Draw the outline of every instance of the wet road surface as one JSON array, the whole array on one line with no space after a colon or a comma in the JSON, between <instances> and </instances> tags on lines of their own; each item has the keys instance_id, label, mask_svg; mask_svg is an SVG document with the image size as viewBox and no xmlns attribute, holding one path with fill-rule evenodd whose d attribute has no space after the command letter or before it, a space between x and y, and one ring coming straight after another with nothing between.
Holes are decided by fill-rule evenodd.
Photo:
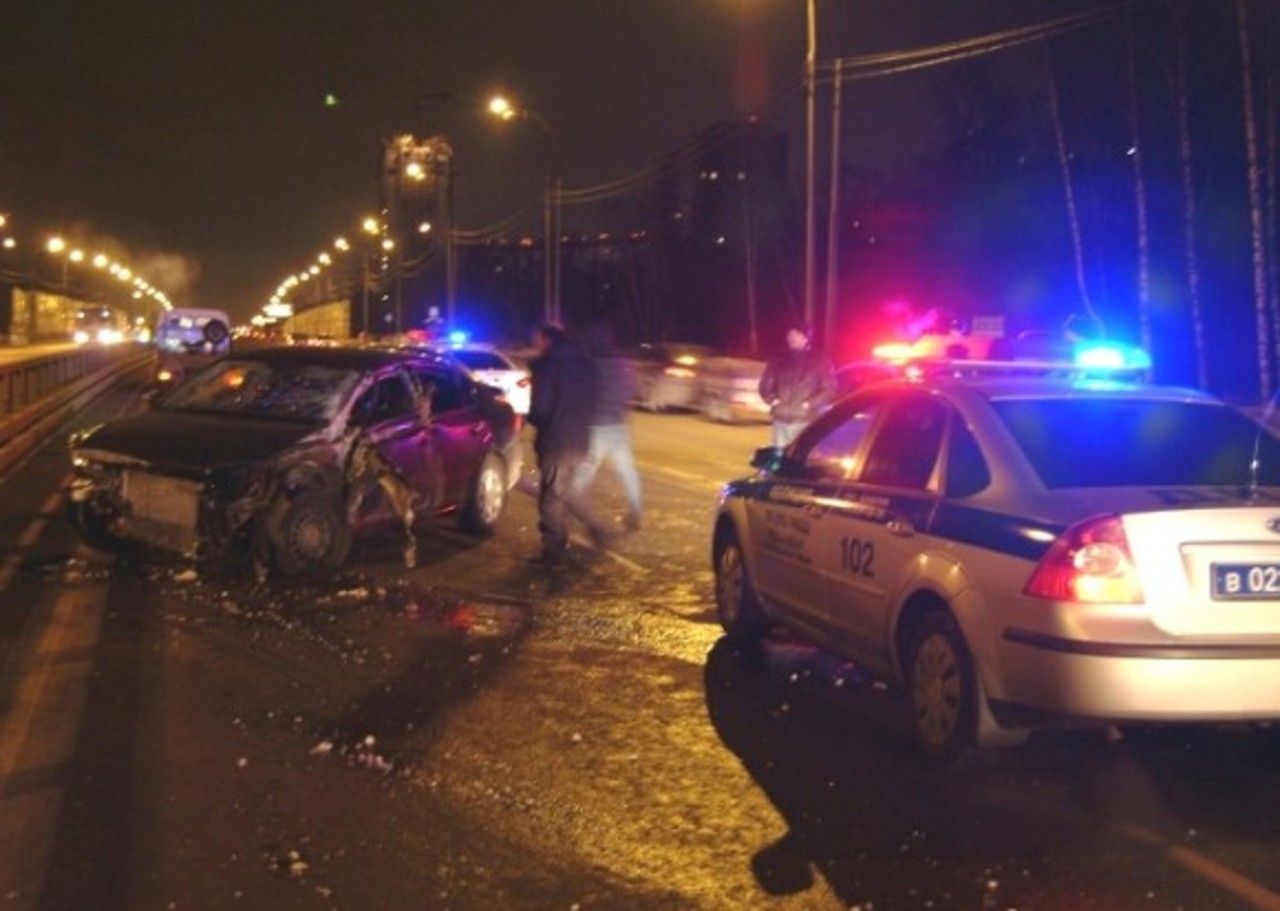
<instances>
[{"instance_id":1,"label":"wet road surface","mask_svg":"<svg viewBox=\"0 0 1280 911\"><path fill-rule=\"evenodd\" d=\"M1090 731L1038 735L1028 746L946 772L928 767L910 750L900 698L845 663L781 634L759 656L739 655L721 639L712 614L708 540L716 490L768 438L765 428L716 427L690 415L637 415L636 435L649 509L644 529L608 554L550 574L525 562L537 552L533 502L516 494L496 536L481 543L446 527L423 534L416 569L404 570L397 541L366 542L338 578L288 585L208 572L168 559L110 560L80 548L60 515L68 467L60 445L48 447L0 487L0 908L642 908L1280 909L1280 736L1244 729L1155 735L1112 742ZM137 406L132 389L107 395L79 420L86 424ZM621 515L622 501L609 479L601 481L602 506Z\"/></svg>"}]
</instances>

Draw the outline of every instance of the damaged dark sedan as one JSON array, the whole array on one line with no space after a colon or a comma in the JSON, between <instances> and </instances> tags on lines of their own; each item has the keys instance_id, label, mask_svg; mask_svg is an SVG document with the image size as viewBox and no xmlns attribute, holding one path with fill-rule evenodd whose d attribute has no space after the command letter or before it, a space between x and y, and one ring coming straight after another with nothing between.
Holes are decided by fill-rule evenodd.
<instances>
[{"instance_id":1,"label":"damaged dark sedan","mask_svg":"<svg viewBox=\"0 0 1280 911\"><path fill-rule=\"evenodd\" d=\"M453 517L466 531L483 535L493 530L522 468L516 416L500 397L445 360L420 354L368 349L286 348L227 358L202 371L147 411L73 435L70 446L75 475L70 505L72 522L86 542L98 549L118 551L144 545L215 561L249 557L286 575L335 568L345 562L353 537L390 531L405 536L407 564L415 562L415 529L428 518Z\"/></svg>"}]
</instances>

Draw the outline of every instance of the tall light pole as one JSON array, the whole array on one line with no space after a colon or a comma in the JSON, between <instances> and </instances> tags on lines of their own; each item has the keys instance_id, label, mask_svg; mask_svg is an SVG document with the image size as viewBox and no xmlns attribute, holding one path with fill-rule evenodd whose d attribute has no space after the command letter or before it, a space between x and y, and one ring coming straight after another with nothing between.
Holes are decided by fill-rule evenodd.
<instances>
[{"instance_id":1,"label":"tall light pole","mask_svg":"<svg viewBox=\"0 0 1280 911\"><path fill-rule=\"evenodd\" d=\"M544 320L551 322L560 322L560 237L561 181L551 175L552 168L550 147L552 130L547 119L534 110L513 104L506 96L497 95L490 99L487 108L491 115L504 122L516 119L534 122L543 132L548 144L547 164L544 182Z\"/></svg>"},{"instance_id":2,"label":"tall light pole","mask_svg":"<svg viewBox=\"0 0 1280 911\"><path fill-rule=\"evenodd\" d=\"M806 0L807 18L807 44L804 73L806 105L805 219L804 284L804 319L812 332L815 313L816 260L816 77L817 51L817 19L816 0Z\"/></svg>"}]
</instances>

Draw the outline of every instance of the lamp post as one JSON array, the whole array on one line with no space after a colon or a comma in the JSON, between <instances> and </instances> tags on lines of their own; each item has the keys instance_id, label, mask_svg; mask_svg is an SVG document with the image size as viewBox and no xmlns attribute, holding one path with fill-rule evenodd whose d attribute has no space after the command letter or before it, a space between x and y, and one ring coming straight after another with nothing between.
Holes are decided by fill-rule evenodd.
<instances>
[{"instance_id":1,"label":"lamp post","mask_svg":"<svg viewBox=\"0 0 1280 911\"><path fill-rule=\"evenodd\" d=\"M804 317L811 329L815 314L816 259L816 84L817 42L817 19L816 0L806 0L807 23L806 30L807 41L804 74L806 106L805 220L804 283Z\"/></svg>"},{"instance_id":2,"label":"lamp post","mask_svg":"<svg viewBox=\"0 0 1280 911\"><path fill-rule=\"evenodd\" d=\"M61 237L56 235L48 239L45 249L48 253L55 256L61 256L61 288L65 293L68 289L68 260L65 255L66 249L66 241Z\"/></svg>"},{"instance_id":3,"label":"lamp post","mask_svg":"<svg viewBox=\"0 0 1280 911\"><path fill-rule=\"evenodd\" d=\"M560 251L561 180L551 176L551 156L550 151L552 131L549 123L543 115L529 108L515 104L504 95L496 95L490 99L487 106L488 112L497 119L504 122L517 119L534 122L542 131L548 145L547 163L544 180L544 320L555 323L561 319L560 294Z\"/></svg>"}]
</instances>

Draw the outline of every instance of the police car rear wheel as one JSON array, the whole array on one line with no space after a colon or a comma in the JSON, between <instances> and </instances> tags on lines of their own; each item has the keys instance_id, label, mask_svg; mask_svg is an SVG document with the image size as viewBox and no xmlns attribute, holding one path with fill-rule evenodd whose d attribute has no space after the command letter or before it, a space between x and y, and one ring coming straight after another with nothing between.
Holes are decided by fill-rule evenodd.
<instances>
[{"instance_id":1,"label":"police car rear wheel","mask_svg":"<svg viewBox=\"0 0 1280 911\"><path fill-rule=\"evenodd\" d=\"M973 742L975 710L975 678L969 653L957 624L947 612L939 610L927 614L916 628L906 657L916 740L927 755L942 760L952 760Z\"/></svg>"},{"instance_id":2,"label":"police car rear wheel","mask_svg":"<svg viewBox=\"0 0 1280 911\"><path fill-rule=\"evenodd\" d=\"M742 550L735 533L729 531L724 534L718 546L715 565L716 571L716 608L719 621L728 636L741 642L757 642L767 630L768 623L756 596L747 571Z\"/></svg>"}]
</instances>

